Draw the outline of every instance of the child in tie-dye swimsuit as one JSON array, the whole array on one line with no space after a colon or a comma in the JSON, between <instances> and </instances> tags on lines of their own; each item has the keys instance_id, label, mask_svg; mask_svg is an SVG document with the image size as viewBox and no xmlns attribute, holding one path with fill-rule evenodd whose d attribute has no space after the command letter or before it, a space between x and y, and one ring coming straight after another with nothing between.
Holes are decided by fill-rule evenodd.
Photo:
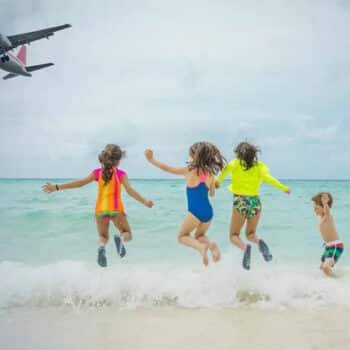
<instances>
[{"instance_id":1,"label":"child in tie-dye swimsuit","mask_svg":"<svg viewBox=\"0 0 350 350\"><path fill-rule=\"evenodd\" d=\"M123 185L129 195L149 208L153 206L152 202L144 198L137 192L133 189L129 183L127 173L118 168L123 153L118 145L108 144L98 157L102 167L96 169L85 178L83 179L67 183L55 185L48 183L42 187L44 191L50 193L54 191L76 188L81 187L91 182L98 181L98 194L96 203L95 214L96 222L99 235L98 264L103 267L107 266L107 260L105 252L105 247L109 238L109 221L112 221L116 227L120 231L120 235L115 234L114 239L117 251L120 257L124 257L127 252L123 243L132 239L131 230L125 212L121 195Z\"/></svg>"},{"instance_id":2,"label":"child in tie-dye swimsuit","mask_svg":"<svg viewBox=\"0 0 350 350\"><path fill-rule=\"evenodd\" d=\"M174 168L153 158L153 150L145 150L145 156L149 162L164 171L177 175L181 175L185 177L187 185L186 191L188 207L188 212L179 231L178 242L195 249L201 254L203 263L206 267L208 264L207 252L209 248L216 263L220 258L220 252L216 244L208 239L206 233L212 220L213 212L208 196L214 196L215 192L215 180L214 175L218 173L224 167L224 160L218 149L214 145L207 142L197 142L191 146L189 151L190 161L187 167ZM194 238L190 234L195 230Z\"/></svg>"},{"instance_id":3,"label":"child in tie-dye swimsuit","mask_svg":"<svg viewBox=\"0 0 350 350\"><path fill-rule=\"evenodd\" d=\"M256 230L261 213L262 208L259 193L259 187L263 181L287 193L290 193L289 188L270 175L268 167L262 162L257 160L257 155L258 149L253 145L246 142L242 142L235 148L236 158L229 163L227 165L217 179L216 186L219 187L221 183L227 175L231 174L231 184L228 189L233 193L233 206L231 223L230 228L230 241L244 251L242 264L245 269L250 270L251 244L244 244L240 237L240 232L246 220L247 221L246 232L246 236L249 241L257 244L261 253L266 261L270 261L272 256L266 243L256 235Z\"/></svg>"}]
</instances>

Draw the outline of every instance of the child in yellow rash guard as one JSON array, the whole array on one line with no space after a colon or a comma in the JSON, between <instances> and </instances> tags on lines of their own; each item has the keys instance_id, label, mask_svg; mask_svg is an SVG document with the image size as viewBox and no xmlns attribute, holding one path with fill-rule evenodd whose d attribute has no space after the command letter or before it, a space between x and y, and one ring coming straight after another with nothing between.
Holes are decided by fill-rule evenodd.
<instances>
[{"instance_id":1,"label":"child in yellow rash guard","mask_svg":"<svg viewBox=\"0 0 350 350\"><path fill-rule=\"evenodd\" d=\"M290 193L289 188L270 175L268 167L262 162L257 160L257 147L246 142L242 142L235 148L236 159L229 162L217 179L216 185L219 187L221 182L230 174L231 176L231 182L229 189L233 194L233 208L230 229L230 239L232 243L240 248L244 251L242 266L249 271L250 265L251 245L243 242L240 237L240 232L246 220L247 221L246 232L246 236L249 241L257 244L266 262L272 260L272 256L266 243L256 235L256 230L260 216L262 207L259 195L259 189L262 182L265 182L274 187L286 193Z\"/></svg>"}]
</instances>

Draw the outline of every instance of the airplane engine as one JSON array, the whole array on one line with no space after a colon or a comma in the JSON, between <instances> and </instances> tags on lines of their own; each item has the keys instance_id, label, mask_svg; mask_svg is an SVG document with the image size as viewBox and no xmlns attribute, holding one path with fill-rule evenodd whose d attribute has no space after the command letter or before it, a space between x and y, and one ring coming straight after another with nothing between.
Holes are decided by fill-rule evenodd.
<instances>
[{"instance_id":1,"label":"airplane engine","mask_svg":"<svg viewBox=\"0 0 350 350\"><path fill-rule=\"evenodd\" d=\"M7 37L4 36L0 34L0 54L5 52L9 49L11 48L11 44Z\"/></svg>"}]
</instances>

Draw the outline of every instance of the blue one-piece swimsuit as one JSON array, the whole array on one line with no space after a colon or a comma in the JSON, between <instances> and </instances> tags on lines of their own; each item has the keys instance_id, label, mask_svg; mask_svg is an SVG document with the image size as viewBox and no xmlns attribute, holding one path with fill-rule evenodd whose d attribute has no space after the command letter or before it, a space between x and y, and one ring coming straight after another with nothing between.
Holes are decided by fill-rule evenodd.
<instances>
[{"instance_id":1,"label":"blue one-piece swimsuit","mask_svg":"<svg viewBox=\"0 0 350 350\"><path fill-rule=\"evenodd\" d=\"M200 174L199 184L195 187L187 187L187 193L188 211L193 215L200 221L204 223L210 221L213 216L213 210L211 205L209 201L208 195L209 189L206 184L206 180L209 174Z\"/></svg>"}]
</instances>

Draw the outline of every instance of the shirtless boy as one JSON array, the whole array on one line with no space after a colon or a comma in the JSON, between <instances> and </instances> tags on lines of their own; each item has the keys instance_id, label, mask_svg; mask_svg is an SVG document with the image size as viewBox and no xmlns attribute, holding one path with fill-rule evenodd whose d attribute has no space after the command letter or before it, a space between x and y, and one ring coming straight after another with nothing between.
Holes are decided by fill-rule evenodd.
<instances>
[{"instance_id":1,"label":"shirtless boy","mask_svg":"<svg viewBox=\"0 0 350 350\"><path fill-rule=\"evenodd\" d=\"M330 209L332 207L333 199L331 194L326 192L321 192L314 196L312 199L315 213L319 216L319 227L321 235L325 243L325 249L323 255L322 253L321 262L322 262L320 268L326 275L332 277L336 277L333 271L334 266L340 257L342 253L344 248L344 244L340 239L336 229L333 217L331 214Z\"/></svg>"}]
</instances>

